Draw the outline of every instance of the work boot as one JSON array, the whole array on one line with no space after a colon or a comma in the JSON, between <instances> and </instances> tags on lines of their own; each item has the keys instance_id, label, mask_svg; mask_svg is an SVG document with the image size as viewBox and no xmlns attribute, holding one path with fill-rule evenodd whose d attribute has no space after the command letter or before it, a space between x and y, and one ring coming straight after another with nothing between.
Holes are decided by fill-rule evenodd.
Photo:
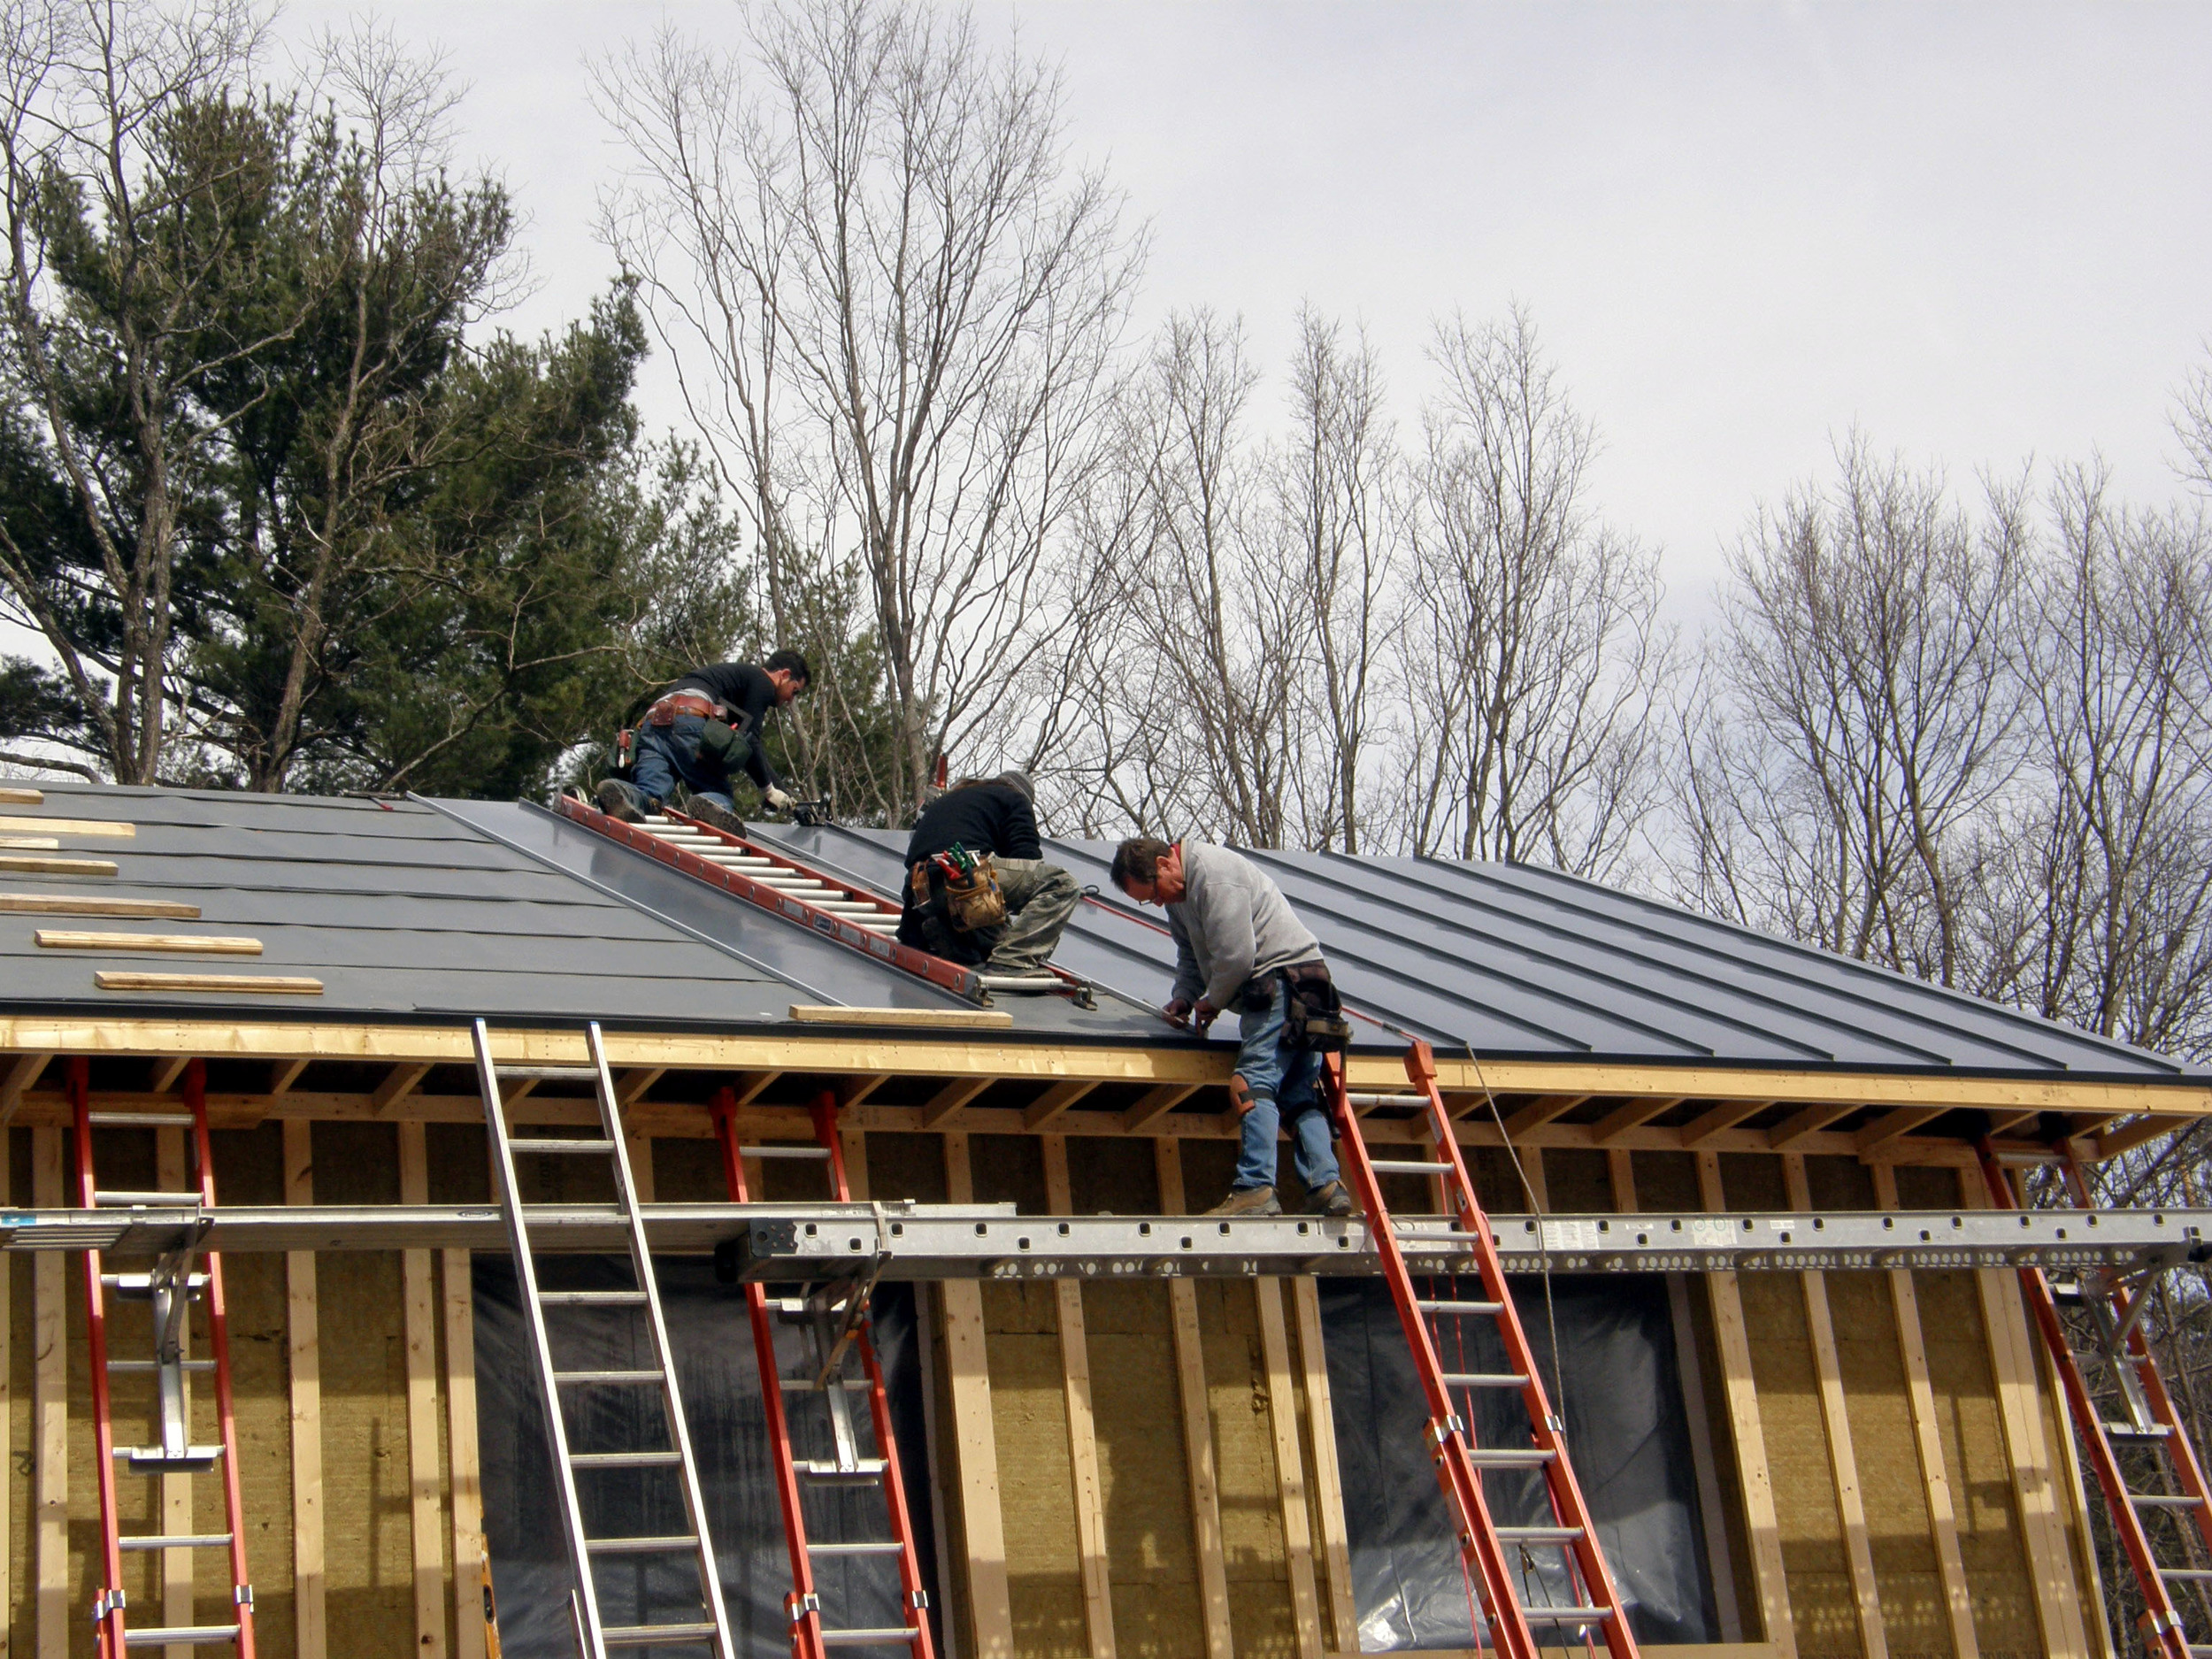
<instances>
[{"instance_id":1,"label":"work boot","mask_svg":"<svg viewBox=\"0 0 2212 1659\"><path fill-rule=\"evenodd\" d=\"M711 802L695 798L687 805L689 816L714 829L741 837L747 834L747 825L733 812Z\"/></svg>"},{"instance_id":2,"label":"work boot","mask_svg":"<svg viewBox=\"0 0 2212 1659\"><path fill-rule=\"evenodd\" d=\"M611 779L603 781L597 786L595 799L599 810L624 823L642 824L646 818L632 803L628 793L618 781Z\"/></svg>"},{"instance_id":3,"label":"work boot","mask_svg":"<svg viewBox=\"0 0 2212 1659\"><path fill-rule=\"evenodd\" d=\"M1277 1216L1283 1213L1272 1186L1244 1189L1233 1189L1223 1202L1203 1214L1216 1217Z\"/></svg>"},{"instance_id":4,"label":"work boot","mask_svg":"<svg viewBox=\"0 0 2212 1659\"><path fill-rule=\"evenodd\" d=\"M1354 1205L1351 1194L1340 1180L1332 1180L1309 1193L1306 1209L1310 1214L1336 1217L1348 1217L1353 1213Z\"/></svg>"}]
</instances>

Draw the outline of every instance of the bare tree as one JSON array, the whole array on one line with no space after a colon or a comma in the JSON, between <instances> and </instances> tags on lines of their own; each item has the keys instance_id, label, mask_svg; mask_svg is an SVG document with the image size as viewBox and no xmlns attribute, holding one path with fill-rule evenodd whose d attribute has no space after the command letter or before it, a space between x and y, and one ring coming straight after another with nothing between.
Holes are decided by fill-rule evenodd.
<instances>
[{"instance_id":1,"label":"bare tree","mask_svg":"<svg viewBox=\"0 0 2212 1659\"><path fill-rule=\"evenodd\" d=\"M996 703L1052 647L1046 602L1053 541L1096 460L1110 364L1140 261L1141 244L1122 227L1120 201L1097 171L1071 171L1064 157L1057 77L1014 51L987 51L971 19L894 0L795 0L754 11L749 51L726 57L668 33L599 71L599 102L633 158L604 218L606 237L640 279L695 419L751 514L779 627L799 591L851 557L895 714L891 808L918 805L936 757L991 722Z\"/></svg>"},{"instance_id":2,"label":"bare tree","mask_svg":"<svg viewBox=\"0 0 2212 1659\"><path fill-rule=\"evenodd\" d=\"M1690 724L1691 759L1683 791L1696 899L1708 908L1847 954L1883 962L1947 985L1960 985L1985 874L1976 833L2013 780L2017 764L2016 604L2029 547L2023 486L1990 485L1978 523L1949 503L1942 479L1877 459L1857 438L1842 449L1832 488L1803 489L1759 519L1732 552L1719 625L1707 657L1706 685L1716 699Z\"/></svg>"},{"instance_id":3,"label":"bare tree","mask_svg":"<svg viewBox=\"0 0 2212 1659\"><path fill-rule=\"evenodd\" d=\"M11 403L22 411L20 472L56 480L50 536L34 545L0 532L0 581L19 618L45 634L118 781L156 782L169 734L173 598L189 476L243 409L211 410L203 397L211 379L296 329L309 303L261 266L259 236L284 164L245 84L260 26L242 0L204 0L165 9L135 0L11 0L0 11L0 225L6 235L4 281L0 283L0 347ZM246 292L282 294L276 303L239 304Z\"/></svg>"},{"instance_id":4,"label":"bare tree","mask_svg":"<svg viewBox=\"0 0 2212 1659\"><path fill-rule=\"evenodd\" d=\"M1425 412L1425 454L1417 476L1409 588L1399 655L1408 715L1402 837L1417 853L1534 860L1595 877L1620 872L1657 790L1662 753L1651 708L1676 659L1673 634L1657 618L1660 591L1655 555L1595 520L1586 498L1595 431L1571 405L1526 311L1517 308L1501 323L1478 326L1459 317L1439 326L1430 356L1443 382Z\"/></svg>"}]
</instances>

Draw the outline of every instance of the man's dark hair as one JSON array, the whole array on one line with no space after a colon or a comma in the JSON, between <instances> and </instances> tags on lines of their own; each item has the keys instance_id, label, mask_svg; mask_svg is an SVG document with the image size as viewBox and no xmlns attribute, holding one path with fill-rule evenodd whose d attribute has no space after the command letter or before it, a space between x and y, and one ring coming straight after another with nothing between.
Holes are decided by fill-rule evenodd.
<instances>
[{"instance_id":1,"label":"man's dark hair","mask_svg":"<svg viewBox=\"0 0 2212 1659\"><path fill-rule=\"evenodd\" d=\"M804 657L797 651L787 649L776 650L769 658L765 665L767 671L772 672L780 670L788 671L803 686L810 687L812 678L810 669Z\"/></svg>"},{"instance_id":2,"label":"man's dark hair","mask_svg":"<svg viewBox=\"0 0 2212 1659\"><path fill-rule=\"evenodd\" d=\"M1123 841L1118 847L1110 870L1111 879L1118 888L1126 893L1133 879L1151 887L1156 880L1158 862L1173 852L1171 845L1157 839L1139 837Z\"/></svg>"}]
</instances>

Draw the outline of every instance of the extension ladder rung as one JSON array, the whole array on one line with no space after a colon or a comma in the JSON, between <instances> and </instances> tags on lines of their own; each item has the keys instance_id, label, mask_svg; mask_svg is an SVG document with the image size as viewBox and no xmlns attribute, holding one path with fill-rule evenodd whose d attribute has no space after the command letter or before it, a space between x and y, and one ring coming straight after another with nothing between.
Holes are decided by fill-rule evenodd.
<instances>
[{"instance_id":1,"label":"extension ladder rung","mask_svg":"<svg viewBox=\"0 0 2212 1659\"><path fill-rule=\"evenodd\" d=\"M233 1540L229 1532L209 1534L188 1534L168 1535L155 1534L125 1535L119 1540L119 1547L124 1550L157 1550L177 1548L227 1548Z\"/></svg>"},{"instance_id":2,"label":"extension ladder rung","mask_svg":"<svg viewBox=\"0 0 2212 1659\"><path fill-rule=\"evenodd\" d=\"M910 1643L915 1640L918 1633L912 1627L860 1627L841 1630L825 1629L821 1634L825 1647L843 1647Z\"/></svg>"},{"instance_id":3,"label":"extension ladder rung","mask_svg":"<svg viewBox=\"0 0 2212 1659\"><path fill-rule=\"evenodd\" d=\"M169 1283L157 1286L155 1274L150 1273L103 1273L101 1277L104 1286L115 1292L119 1297L132 1300L150 1299L157 1288L170 1288ZM183 1282L188 1293L195 1294L204 1289L208 1281L205 1273L193 1273L186 1276Z\"/></svg>"},{"instance_id":4,"label":"extension ladder rung","mask_svg":"<svg viewBox=\"0 0 2212 1659\"><path fill-rule=\"evenodd\" d=\"M2195 1496L2185 1495L2131 1493L2128 1496L2132 1504L2147 1508L2193 1509L2200 1506L2204 1501Z\"/></svg>"},{"instance_id":5,"label":"extension ladder rung","mask_svg":"<svg viewBox=\"0 0 2212 1659\"><path fill-rule=\"evenodd\" d=\"M510 1145L513 1152L541 1155L588 1155L603 1156L610 1156L613 1149L611 1142L600 1139L534 1137L511 1139Z\"/></svg>"},{"instance_id":6,"label":"extension ladder rung","mask_svg":"<svg viewBox=\"0 0 2212 1659\"><path fill-rule=\"evenodd\" d=\"M2170 1437L2172 1431L2163 1425L2139 1425L2123 1423L2107 1423L2103 1428L2108 1438L2118 1443L2130 1444L2155 1444L2162 1442Z\"/></svg>"},{"instance_id":7,"label":"extension ladder rung","mask_svg":"<svg viewBox=\"0 0 2212 1659\"><path fill-rule=\"evenodd\" d=\"M1534 1526L1511 1527L1495 1528L1497 1538L1505 1542L1546 1544L1570 1543L1582 1537L1584 1530L1578 1526Z\"/></svg>"},{"instance_id":8,"label":"extension ladder rung","mask_svg":"<svg viewBox=\"0 0 2212 1659\"><path fill-rule=\"evenodd\" d=\"M1437 1177L1450 1175L1453 1167L1446 1163L1407 1160L1371 1160L1371 1167L1379 1174Z\"/></svg>"},{"instance_id":9,"label":"extension ladder rung","mask_svg":"<svg viewBox=\"0 0 2212 1659\"><path fill-rule=\"evenodd\" d=\"M163 1368L160 1362L152 1360L111 1360L106 1363L106 1368L111 1374L152 1374L159 1372ZM215 1371L215 1361L206 1358L184 1358L176 1362L182 1371L190 1373L207 1373Z\"/></svg>"},{"instance_id":10,"label":"extension ladder rung","mask_svg":"<svg viewBox=\"0 0 2212 1659\"><path fill-rule=\"evenodd\" d=\"M585 1066L501 1064L495 1068L496 1076L503 1080L564 1081L595 1084L599 1075L595 1068Z\"/></svg>"},{"instance_id":11,"label":"extension ladder rung","mask_svg":"<svg viewBox=\"0 0 2212 1659\"><path fill-rule=\"evenodd\" d=\"M1425 1095L1404 1093L1372 1093L1353 1092L1347 1094L1348 1102L1356 1110L1365 1110L1386 1107L1417 1107L1425 1103Z\"/></svg>"},{"instance_id":12,"label":"extension ladder rung","mask_svg":"<svg viewBox=\"0 0 2212 1659\"><path fill-rule=\"evenodd\" d=\"M1425 1313L1459 1317L1494 1317L1503 1312L1503 1304L1496 1302L1468 1301L1419 1301L1416 1305Z\"/></svg>"},{"instance_id":13,"label":"extension ladder rung","mask_svg":"<svg viewBox=\"0 0 2212 1659\"><path fill-rule=\"evenodd\" d=\"M1549 1449L1534 1448L1522 1449L1494 1449L1471 1448L1467 1455L1473 1466L1479 1469L1525 1469L1540 1467L1554 1462L1556 1454Z\"/></svg>"},{"instance_id":14,"label":"extension ladder rung","mask_svg":"<svg viewBox=\"0 0 2212 1659\"><path fill-rule=\"evenodd\" d=\"M664 1373L657 1370L606 1370L557 1371L554 1374L556 1383L562 1386L657 1386L664 1381Z\"/></svg>"},{"instance_id":15,"label":"extension ladder rung","mask_svg":"<svg viewBox=\"0 0 2212 1659\"><path fill-rule=\"evenodd\" d=\"M159 1447L115 1447L113 1456L127 1461L134 1472L203 1472L213 1467L221 1458L223 1448L219 1445L188 1446L183 1451L173 1454Z\"/></svg>"},{"instance_id":16,"label":"extension ladder rung","mask_svg":"<svg viewBox=\"0 0 2212 1659\"><path fill-rule=\"evenodd\" d=\"M2185 1581L2212 1581L2212 1570L2188 1568L2174 1569L2162 1568L2159 1574L2163 1578Z\"/></svg>"},{"instance_id":17,"label":"extension ladder rung","mask_svg":"<svg viewBox=\"0 0 2212 1659\"><path fill-rule=\"evenodd\" d=\"M572 1468L592 1470L680 1466L682 1460L679 1451L666 1450L571 1454L568 1461Z\"/></svg>"},{"instance_id":18,"label":"extension ladder rung","mask_svg":"<svg viewBox=\"0 0 2212 1659\"><path fill-rule=\"evenodd\" d=\"M191 1128L195 1126L196 1119L188 1113L95 1112L88 1114L91 1126L128 1128L158 1127Z\"/></svg>"},{"instance_id":19,"label":"extension ladder rung","mask_svg":"<svg viewBox=\"0 0 2212 1659\"><path fill-rule=\"evenodd\" d=\"M1610 1609L1592 1606L1567 1606L1560 1607L1523 1606L1523 1615L1532 1623L1555 1624L1596 1623L1609 1617Z\"/></svg>"},{"instance_id":20,"label":"extension ladder rung","mask_svg":"<svg viewBox=\"0 0 2212 1659\"><path fill-rule=\"evenodd\" d=\"M1508 1373L1469 1373L1444 1372L1441 1376L1447 1386L1466 1388L1512 1388L1525 1387L1529 1379L1525 1374Z\"/></svg>"},{"instance_id":21,"label":"extension ladder rung","mask_svg":"<svg viewBox=\"0 0 2212 1659\"><path fill-rule=\"evenodd\" d=\"M895 1540L824 1543L810 1540L806 1547L810 1554L838 1557L896 1555L902 1554L904 1547Z\"/></svg>"},{"instance_id":22,"label":"extension ladder rung","mask_svg":"<svg viewBox=\"0 0 2212 1659\"><path fill-rule=\"evenodd\" d=\"M556 1290L540 1292L539 1302L544 1306L645 1306L649 1299L641 1290Z\"/></svg>"},{"instance_id":23,"label":"extension ladder rung","mask_svg":"<svg viewBox=\"0 0 2212 1659\"><path fill-rule=\"evenodd\" d=\"M871 1484L881 1479L888 1463L883 1459L864 1458L856 1460L850 1466L823 1461L795 1463L795 1468L803 1479L823 1484Z\"/></svg>"},{"instance_id":24,"label":"extension ladder rung","mask_svg":"<svg viewBox=\"0 0 2212 1659\"><path fill-rule=\"evenodd\" d=\"M602 1634L609 1647L641 1647L669 1644L712 1643L718 1640L718 1628L713 1623L699 1622L604 1627Z\"/></svg>"},{"instance_id":25,"label":"extension ladder rung","mask_svg":"<svg viewBox=\"0 0 2212 1659\"><path fill-rule=\"evenodd\" d=\"M828 1149L820 1147L780 1146L746 1146L740 1148L741 1156L747 1158L767 1160L781 1159L811 1162L826 1162L830 1156Z\"/></svg>"},{"instance_id":26,"label":"extension ladder rung","mask_svg":"<svg viewBox=\"0 0 2212 1659\"><path fill-rule=\"evenodd\" d=\"M700 1541L695 1534L588 1539L586 1548L593 1554L650 1554L687 1552L696 1549Z\"/></svg>"},{"instance_id":27,"label":"extension ladder rung","mask_svg":"<svg viewBox=\"0 0 2212 1659\"><path fill-rule=\"evenodd\" d=\"M126 1645L130 1647L171 1645L206 1646L234 1642L238 1639L241 1626L235 1623L225 1625L126 1628Z\"/></svg>"}]
</instances>

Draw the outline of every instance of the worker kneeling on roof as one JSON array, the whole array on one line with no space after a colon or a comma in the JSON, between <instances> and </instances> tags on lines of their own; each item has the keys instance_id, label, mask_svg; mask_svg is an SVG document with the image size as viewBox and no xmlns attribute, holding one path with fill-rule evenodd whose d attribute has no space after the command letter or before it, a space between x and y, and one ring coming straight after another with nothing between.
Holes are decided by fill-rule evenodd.
<instances>
[{"instance_id":1,"label":"worker kneeling on roof","mask_svg":"<svg viewBox=\"0 0 2212 1659\"><path fill-rule=\"evenodd\" d=\"M905 854L909 877L898 938L904 943L993 974L1034 976L1042 973L1080 896L1070 872L1045 860L1033 811L1033 786L1026 773L1010 770L993 779L964 779L924 809L913 828Z\"/></svg>"},{"instance_id":2,"label":"worker kneeling on roof","mask_svg":"<svg viewBox=\"0 0 2212 1659\"><path fill-rule=\"evenodd\" d=\"M810 688L811 670L800 652L782 649L771 655L765 667L732 662L708 665L685 674L648 710L637 732L631 781L610 778L599 785L595 797L601 810L625 822L641 822L672 799L679 781L689 791L688 814L731 834L746 833L729 791L731 773L741 769L755 782L769 809L787 810L794 803L766 760L763 728L768 715Z\"/></svg>"},{"instance_id":3,"label":"worker kneeling on roof","mask_svg":"<svg viewBox=\"0 0 2212 1659\"><path fill-rule=\"evenodd\" d=\"M1133 839L1120 843L1110 870L1115 885L1137 902L1164 906L1177 948L1176 979L1164 1014L1204 1033L1219 1014L1233 1007L1239 1013L1240 1042L1229 1087L1240 1117L1240 1153L1230 1194L1209 1216L1280 1214L1275 1192L1278 1131L1286 1121L1293 1135L1294 1169L1309 1193L1309 1212L1342 1217L1353 1209L1333 1150L1330 1119L1317 1094L1322 1049L1341 1047L1347 1033L1321 948L1266 872L1234 851L1200 843Z\"/></svg>"}]
</instances>

